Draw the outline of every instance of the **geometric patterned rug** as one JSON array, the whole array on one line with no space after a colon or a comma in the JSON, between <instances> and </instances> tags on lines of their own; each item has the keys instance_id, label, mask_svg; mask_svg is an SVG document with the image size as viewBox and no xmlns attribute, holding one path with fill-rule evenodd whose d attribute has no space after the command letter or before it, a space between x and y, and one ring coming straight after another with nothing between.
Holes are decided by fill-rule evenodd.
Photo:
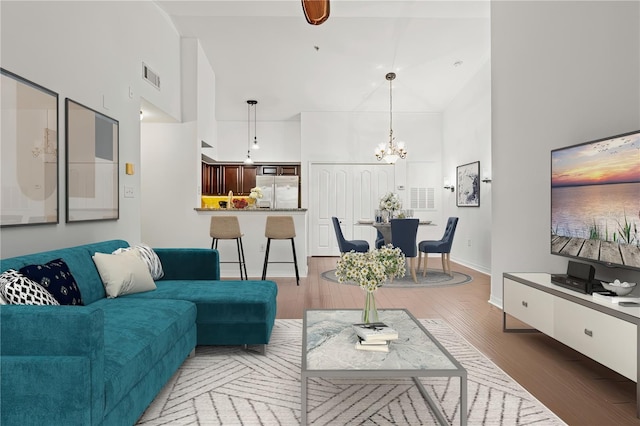
<instances>
[{"instance_id":1,"label":"geometric patterned rug","mask_svg":"<svg viewBox=\"0 0 640 426\"><path fill-rule=\"evenodd\" d=\"M139 420L138 425L272 425L295 426L300 425L300 366L302 329L302 320L277 319L265 356L244 350L239 347L197 347L195 357L187 359ZM437 421L410 378L364 380L346 379L309 379L309 425L436 425ZM559 418L440 319L419 320L468 371L468 424L492 426L505 425L566 425ZM422 378L422 383L441 409L449 424L459 425L459 378Z\"/></svg>"},{"instance_id":2,"label":"geometric patterned rug","mask_svg":"<svg viewBox=\"0 0 640 426\"><path fill-rule=\"evenodd\" d=\"M472 277L466 274L460 272L452 271L452 275L448 275L441 270L428 269L426 276L423 277L421 272L416 272L417 282L414 282L408 268L407 269L404 277L397 277L390 281L385 281L382 286L393 288L408 287L412 288L429 287L438 287L458 285L468 283L472 281ZM338 279L336 275L336 269L322 272L321 277L326 280L338 283ZM354 282L345 282L341 284L355 285L359 285Z\"/></svg>"}]
</instances>

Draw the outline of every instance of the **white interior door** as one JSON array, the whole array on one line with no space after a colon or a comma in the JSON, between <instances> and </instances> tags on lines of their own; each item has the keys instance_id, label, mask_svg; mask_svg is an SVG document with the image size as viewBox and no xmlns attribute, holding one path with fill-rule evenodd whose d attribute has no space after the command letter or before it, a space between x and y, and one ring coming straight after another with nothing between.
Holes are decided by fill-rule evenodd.
<instances>
[{"instance_id":1,"label":"white interior door","mask_svg":"<svg viewBox=\"0 0 640 426\"><path fill-rule=\"evenodd\" d=\"M373 244L376 234L373 227L363 226L353 226L358 220L367 219L371 220L379 199L385 192L391 191L394 186L394 166L385 164L333 164L315 163L310 165L310 192L309 202L310 256L338 256L339 252L331 218L335 215L340 221L345 239L364 239Z\"/></svg>"}]
</instances>

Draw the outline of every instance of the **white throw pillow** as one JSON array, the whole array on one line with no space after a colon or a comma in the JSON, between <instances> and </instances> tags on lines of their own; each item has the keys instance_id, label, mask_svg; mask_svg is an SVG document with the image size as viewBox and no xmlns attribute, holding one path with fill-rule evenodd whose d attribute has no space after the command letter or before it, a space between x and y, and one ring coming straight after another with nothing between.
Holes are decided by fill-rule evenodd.
<instances>
[{"instance_id":1,"label":"white throw pillow","mask_svg":"<svg viewBox=\"0 0 640 426\"><path fill-rule=\"evenodd\" d=\"M147 265L149 269L151 275L154 280L161 279L164 275L161 263L159 258L153 249L149 246L145 244L140 243L132 247L120 248L113 252L112 254L118 254L135 249L138 249L141 258Z\"/></svg>"},{"instance_id":2,"label":"white throw pillow","mask_svg":"<svg viewBox=\"0 0 640 426\"><path fill-rule=\"evenodd\" d=\"M133 249L116 255L103 253L94 253L93 260L96 265L106 290L107 297L113 298L123 295L148 291L156 289L156 286L145 262L141 259L137 249Z\"/></svg>"}]
</instances>

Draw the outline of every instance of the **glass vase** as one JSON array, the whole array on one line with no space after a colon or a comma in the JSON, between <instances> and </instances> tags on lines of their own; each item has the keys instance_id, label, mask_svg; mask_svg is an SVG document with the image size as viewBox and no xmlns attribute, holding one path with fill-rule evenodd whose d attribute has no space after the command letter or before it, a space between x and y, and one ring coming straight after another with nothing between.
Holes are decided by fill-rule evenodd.
<instances>
[{"instance_id":1,"label":"glass vase","mask_svg":"<svg viewBox=\"0 0 640 426\"><path fill-rule=\"evenodd\" d=\"M371 323L379 322L377 309L376 306L374 292L372 291L366 291L365 302L364 308L362 314L362 322L366 324Z\"/></svg>"}]
</instances>

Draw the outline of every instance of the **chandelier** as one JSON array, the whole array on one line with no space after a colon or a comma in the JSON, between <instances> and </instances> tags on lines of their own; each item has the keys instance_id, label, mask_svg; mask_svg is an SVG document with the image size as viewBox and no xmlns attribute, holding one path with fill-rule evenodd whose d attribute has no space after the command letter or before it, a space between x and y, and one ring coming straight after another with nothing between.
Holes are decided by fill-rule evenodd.
<instances>
[{"instance_id":1,"label":"chandelier","mask_svg":"<svg viewBox=\"0 0 640 426\"><path fill-rule=\"evenodd\" d=\"M394 143L395 139L393 136L392 121L393 117L392 110L392 81L396 78L396 74L392 72L386 74L385 78L389 81L390 101L390 125L389 140L388 144L383 143L379 144L375 151L375 155L378 161L384 160L390 164L394 164L399 159L405 159L407 154L404 142Z\"/></svg>"}]
</instances>

